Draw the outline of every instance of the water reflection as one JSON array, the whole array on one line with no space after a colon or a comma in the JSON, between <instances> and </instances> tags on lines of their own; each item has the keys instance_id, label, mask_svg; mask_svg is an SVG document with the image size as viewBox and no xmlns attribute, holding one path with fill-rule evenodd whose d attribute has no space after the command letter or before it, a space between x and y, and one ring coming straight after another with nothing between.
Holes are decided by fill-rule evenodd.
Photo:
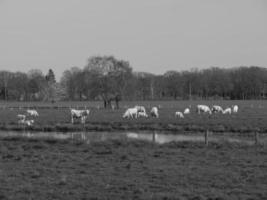
<instances>
[{"instance_id":1,"label":"water reflection","mask_svg":"<svg viewBox=\"0 0 267 200\"><path fill-rule=\"evenodd\" d=\"M78 132L70 133L48 132L12 132L0 131L0 137L15 137L40 138L50 138L62 140L69 139L75 140L79 140L83 141L87 143L110 140L138 140L154 142L160 144L168 143L173 141L180 142L188 141L189 142L204 142L205 138L203 133L187 134L171 134L152 132L143 132L139 133L135 132ZM255 142L252 137L244 136L239 136L239 137L234 134L210 134L208 140L211 142L219 142L224 141L234 143L242 143L250 145L253 145ZM260 139L261 143L267 143L267 137L262 134Z\"/></svg>"},{"instance_id":2,"label":"water reflection","mask_svg":"<svg viewBox=\"0 0 267 200\"><path fill-rule=\"evenodd\" d=\"M146 134L142 133L144 134L140 133L126 133L127 138L134 139L149 141L155 141L153 138L153 134L145 133Z\"/></svg>"},{"instance_id":3,"label":"water reflection","mask_svg":"<svg viewBox=\"0 0 267 200\"><path fill-rule=\"evenodd\" d=\"M204 134L198 133L200 134L160 134L155 132L150 134L146 133L127 133L127 137L133 139L151 141L156 143L161 144L172 142L205 142L205 139ZM254 142L255 141L250 141L244 138L240 138L238 139L233 136L229 137L231 136L220 135L216 134L218 135L210 135L209 137L209 141L214 142L224 141L228 142L243 143L253 144Z\"/></svg>"}]
</instances>

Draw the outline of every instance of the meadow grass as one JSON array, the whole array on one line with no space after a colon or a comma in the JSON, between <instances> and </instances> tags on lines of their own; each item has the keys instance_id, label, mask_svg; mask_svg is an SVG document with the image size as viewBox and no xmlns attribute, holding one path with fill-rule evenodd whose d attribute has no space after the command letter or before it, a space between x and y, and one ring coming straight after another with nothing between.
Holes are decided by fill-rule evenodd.
<instances>
[{"instance_id":1,"label":"meadow grass","mask_svg":"<svg viewBox=\"0 0 267 200\"><path fill-rule=\"evenodd\" d=\"M40 116L35 119L35 123L33 127L27 127L25 129L43 131L67 131L94 130L102 131L123 130L159 130L182 131L204 131L209 130L217 132L266 132L267 128L267 101L134 101L126 102L120 103L120 110L103 109L102 102L57 102L53 104L41 102L0 102L0 129L5 130L24 130L25 127L17 124L17 114L25 114L27 108L35 107ZM149 113L151 107L160 105L159 118L123 119L122 116L126 109L137 105L144 105ZM210 116L205 114L198 115L196 112L196 105L203 104L210 106L215 105L221 105L224 109L233 105L239 105L239 113L230 115L214 114ZM78 120L74 125L70 121L70 112L69 108L87 108L91 110L89 117L87 118L85 126L81 125ZM191 113L183 119L174 118L175 111L182 111L191 105Z\"/></svg>"}]
</instances>

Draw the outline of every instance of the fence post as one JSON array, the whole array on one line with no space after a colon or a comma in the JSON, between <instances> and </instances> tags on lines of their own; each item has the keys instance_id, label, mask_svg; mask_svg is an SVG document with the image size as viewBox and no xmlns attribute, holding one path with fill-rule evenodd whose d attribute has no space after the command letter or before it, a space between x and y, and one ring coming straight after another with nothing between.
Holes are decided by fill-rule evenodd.
<instances>
[{"instance_id":1,"label":"fence post","mask_svg":"<svg viewBox=\"0 0 267 200\"><path fill-rule=\"evenodd\" d=\"M205 133L205 145L208 146L208 137L209 131L208 129Z\"/></svg>"},{"instance_id":2,"label":"fence post","mask_svg":"<svg viewBox=\"0 0 267 200\"><path fill-rule=\"evenodd\" d=\"M155 142L156 138L155 140L155 132L154 130L152 137L152 141Z\"/></svg>"},{"instance_id":3,"label":"fence post","mask_svg":"<svg viewBox=\"0 0 267 200\"><path fill-rule=\"evenodd\" d=\"M255 137L255 144L257 145L259 142L259 133L256 131L254 135Z\"/></svg>"}]
</instances>

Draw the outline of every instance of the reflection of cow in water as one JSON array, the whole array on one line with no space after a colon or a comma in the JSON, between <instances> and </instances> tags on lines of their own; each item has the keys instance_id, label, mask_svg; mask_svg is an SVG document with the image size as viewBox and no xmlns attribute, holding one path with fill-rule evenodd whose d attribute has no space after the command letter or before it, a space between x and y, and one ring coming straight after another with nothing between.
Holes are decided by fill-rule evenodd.
<instances>
[{"instance_id":1,"label":"reflection of cow in water","mask_svg":"<svg viewBox=\"0 0 267 200\"><path fill-rule=\"evenodd\" d=\"M115 108L117 109L119 109L119 102L121 99L121 95L119 94L106 93L108 94L103 94L101 95L104 102L104 108L114 108L112 105L112 101L115 101Z\"/></svg>"}]
</instances>

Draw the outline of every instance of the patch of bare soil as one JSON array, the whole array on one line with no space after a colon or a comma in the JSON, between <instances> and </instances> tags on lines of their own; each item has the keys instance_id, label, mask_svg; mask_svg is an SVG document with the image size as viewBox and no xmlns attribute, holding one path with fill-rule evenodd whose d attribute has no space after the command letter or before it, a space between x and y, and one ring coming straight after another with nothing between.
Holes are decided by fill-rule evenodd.
<instances>
[{"instance_id":1,"label":"patch of bare soil","mask_svg":"<svg viewBox=\"0 0 267 200\"><path fill-rule=\"evenodd\" d=\"M50 139L41 140L20 138L8 138L0 140L0 199L37 199L41 200L54 199L131 199L190 199L194 200L215 199L267 199L267 148L262 146L243 146L232 144L211 144L207 147L202 144L192 143L175 143L160 145L138 141L114 141L86 144L76 141L58 141Z\"/></svg>"}]
</instances>

